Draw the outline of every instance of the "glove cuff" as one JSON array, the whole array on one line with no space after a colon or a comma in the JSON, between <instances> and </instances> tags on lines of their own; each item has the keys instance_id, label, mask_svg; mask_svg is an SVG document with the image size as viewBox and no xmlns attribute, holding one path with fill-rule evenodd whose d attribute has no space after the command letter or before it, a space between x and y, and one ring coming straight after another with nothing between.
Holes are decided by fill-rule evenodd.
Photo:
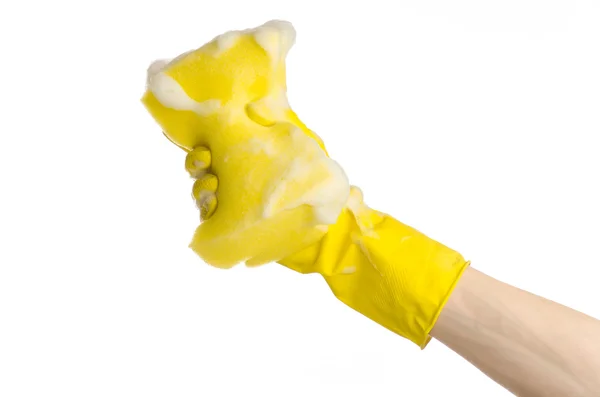
<instances>
[{"instance_id":1,"label":"glove cuff","mask_svg":"<svg viewBox=\"0 0 600 397\"><path fill-rule=\"evenodd\" d=\"M371 209L365 205L358 188L352 188L349 201L335 224L330 226L321 241L287 258L279 263L302 273L319 273L323 275L336 297L347 305L388 329L410 340L423 349L431 339L429 334L462 274L469 264L460 254L389 216Z\"/></svg>"},{"instance_id":2,"label":"glove cuff","mask_svg":"<svg viewBox=\"0 0 600 397\"><path fill-rule=\"evenodd\" d=\"M362 307L361 312L392 331L412 341L424 349L431 339L429 334L468 264L461 254L428 237L415 229L405 225L390 216L385 216L384 221L377 225L370 236L363 236L360 240L360 247L368 262L377 272L372 272L377 278L364 286L371 288L358 296L353 304Z\"/></svg>"}]
</instances>

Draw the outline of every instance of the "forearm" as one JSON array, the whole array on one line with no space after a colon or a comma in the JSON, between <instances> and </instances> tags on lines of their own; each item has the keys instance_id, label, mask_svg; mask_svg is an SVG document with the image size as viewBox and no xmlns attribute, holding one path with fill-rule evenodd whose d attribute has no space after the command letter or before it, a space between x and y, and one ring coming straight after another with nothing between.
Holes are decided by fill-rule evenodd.
<instances>
[{"instance_id":1,"label":"forearm","mask_svg":"<svg viewBox=\"0 0 600 397\"><path fill-rule=\"evenodd\" d=\"M575 396L596 397L600 395L600 321L568 308L505 284L472 269L467 269L433 329L431 335L459 354L500 384L518 396Z\"/></svg>"}]
</instances>

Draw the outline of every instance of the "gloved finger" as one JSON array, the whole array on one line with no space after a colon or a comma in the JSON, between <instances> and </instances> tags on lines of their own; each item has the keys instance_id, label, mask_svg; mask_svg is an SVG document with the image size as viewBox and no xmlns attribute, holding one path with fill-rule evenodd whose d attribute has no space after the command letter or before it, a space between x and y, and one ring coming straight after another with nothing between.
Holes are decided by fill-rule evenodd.
<instances>
[{"instance_id":1,"label":"gloved finger","mask_svg":"<svg viewBox=\"0 0 600 397\"><path fill-rule=\"evenodd\" d=\"M216 210L218 202L217 201L216 193L218 186L218 178L213 174L204 174L193 183L192 194L200 211L201 220L206 220L210 218Z\"/></svg>"},{"instance_id":2,"label":"gloved finger","mask_svg":"<svg viewBox=\"0 0 600 397\"><path fill-rule=\"evenodd\" d=\"M197 147L190 151L187 155L185 161L185 166L186 170L192 177L197 178L204 174L211 165L211 154L210 150L204 147Z\"/></svg>"}]
</instances>

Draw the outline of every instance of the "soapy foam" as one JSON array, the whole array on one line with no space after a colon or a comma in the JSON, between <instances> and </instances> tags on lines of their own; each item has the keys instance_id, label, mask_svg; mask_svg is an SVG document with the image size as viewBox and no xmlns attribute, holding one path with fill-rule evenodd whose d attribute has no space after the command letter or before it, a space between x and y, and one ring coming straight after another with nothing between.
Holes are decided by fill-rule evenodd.
<instances>
[{"instance_id":1,"label":"soapy foam","mask_svg":"<svg viewBox=\"0 0 600 397\"><path fill-rule=\"evenodd\" d=\"M163 70L165 66L169 64L170 61L165 59L155 60L148 68L147 71L147 78L146 82L148 86L149 85L151 80L155 75Z\"/></svg>"},{"instance_id":2,"label":"soapy foam","mask_svg":"<svg viewBox=\"0 0 600 397\"><path fill-rule=\"evenodd\" d=\"M306 136L302 130L297 128L292 131L291 135L295 145L305 145L310 152L314 153L321 163L327 167L329 172L329 178L318 184L299 199L299 204L309 204L314 208L318 221L323 224L332 224L336 222L341 211L344 207L347 199L350 193L350 188L348 178L340 165L324 153L316 141ZM311 161L310 167L314 167Z\"/></svg>"},{"instance_id":3,"label":"soapy foam","mask_svg":"<svg viewBox=\"0 0 600 397\"><path fill-rule=\"evenodd\" d=\"M321 224L326 225L335 223L350 193L348 179L343 170L335 161L326 156L315 141L308 137L299 129L294 129L291 134L295 145L304 145L316 158L298 158L292 161L287 171L266 202L263 212L263 217L267 218L273 216L290 182L309 178L310 171L319 166L325 166L328 170L328 177L285 206L280 210L289 210L305 204L309 205L313 208L317 221Z\"/></svg>"},{"instance_id":4,"label":"soapy foam","mask_svg":"<svg viewBox=\"0 0 600 397\"><path fill-rule=\"evenodd\" d=\"M214 56L219 56L234 46L239 38L244 35L252 35L257 43L261 46L274 61L282 60L294 45L296 36L296 32L293 26L290 22L281 20L271 20L260 26L254 28L241 30L232 30L215 37L213 40L216 44L216 52L213 53Z\"/></svg>"},{"instance_id":5,"label":"soapy foam","mask_svg":"<svg viewBox=\"0 0 600 397\"><path fill-rule=\"evenodd\" d=\"M238 31L230 31L216 37L217 46L218 52L214 55L219 55L225 52L234 46L242 34L242 32Z\"/></svg>"},{"instance_id":6,"label":"soapy foam","mask_svg":"<svg viewBox=\"0 0 600 397\"><path fill-rule=\"evenodd\" d=\"M188 55L192 50L185 52L176 57L172 59L160 59L155 61L148 67L147 72L147 85L149 85L151 78L160 72L162 72L168 65L176 62Z\"/></svg>"},{"instance_id":7,"label":"soapy foam","mask_svg":"<svg viewBox=\"0 0 600 397\"><path fill-rule=\"evenodd\" d=\"M331 173L329 178L316 186L299 199L301 203L313 206L318 222L322 224L332 224L336 222L338 217L344 206L344 203L349 193L349 187L347 177L340 166L333 160L327 158L326 163Z\"/></svg>"},{"instance_id":8,"label":"soapy foam","mask_svg":"<svg viewBox=\"0 0 600 397\"><path fill-rule=\"evenodd\" d=\"M254 29L253 32L255 40L267 53L271 57L274 62L281 60L285 57L295 42L296 33L292 24L286 21L272 20Z\"/></svg>"},{"instance_id":9,"label":"soapy foam","mask_svg":"<svg viewBox=\"0 0 600 397\"><path fill-rule=\"evenodd\" d=\"M197 204L198 208L200 208L205 204L212 199L216 197L215 193L209 190L201 190L198 196L197 200Z\"/></svg>"},{"instance_id":10,"label":"soapy foam","mask_svg":"<svg viewBox=\"0 0 600 397\"><path fill-rule=\"evenodd\" d=\"M219 100L210 99L202 102L198 102L189 97L178 82L168 75L161 71L149 77L149 89L160 103L164 106L172 109L186 111L193 111L202 116L207 116L213 114L220 108L221 104Z\"/></svg>"},{"instance_id":11,"label":"soapy foam","mask_svg":"<svg viewBox=\"0 0 600 397\"><path fill-rule=\"evenodd\" d=\"M281 89L264 98L264 104L273 112L273 116L280 120L285 118L285 112L290 109L290 107L286 92L284 89Z\"/></svg>"},{"instance_id":12,"label":"soapy foam","mask_svg":"<svg viewBox=\"0 0 600 397\"><path fill-rule=\"evenodd\" d=\"M296 33L295 29L291 23L287 21L279 20L272 20L265 23L262 27L269 27L277 30L280 34L282 38L281 42L285 52L287 53L292 47L294 45L296 38Z\"/></svg>"},{"instance_id":13,"label":"soapy foam","mask_svg":"<svg viewBox=\"0 0 600 397\"><path fill-rule=\"evenodd\" d=\"M362 192L358 188L354 187L351 191L347 201L346 205L351 212L357 216L361 214L364 210L364 205Z\"/></svg>"},{"instance_id":14,"label":"soapy foam","mask_svg":"<svg viewBox=\"0 0 600 397\"><path fill-rule=\"evenodd\" d=\"M277 155L277 148L273 139L264 139L252 138L247 141L248 148L249 146L249 151L255 154L262 152L268 156L273 156Z\"/></svg>"}]
</instances>

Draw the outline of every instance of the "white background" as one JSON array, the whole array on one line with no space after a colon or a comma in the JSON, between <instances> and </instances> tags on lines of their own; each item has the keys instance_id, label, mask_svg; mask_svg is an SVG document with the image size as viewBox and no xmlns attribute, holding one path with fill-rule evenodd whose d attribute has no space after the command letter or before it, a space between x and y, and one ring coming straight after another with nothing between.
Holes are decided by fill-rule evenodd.
<instances>
[{"instance_id":1,"label":"white background","mask_svg":"<svg viewBox=\"0 0 600 397\"><path fill-rule=\"evenodd\" d=\"M0 396L26 396L507 396L505 391L435 340L424 352L339 303L318 276L301 276L274 264L257 269L216 270L201 262L187 246L199 217L190 196L192 182L183 169L184 153L167 141L140 103L147 65L156 58L171 57L198 46L227 30L252 27L273 18L292 20L299 36L288 60L291 105L325 141L332 156L340 162L372 207L389 213L463 253L478 270L600 318L599 268L600 92L600 3L594 0L414 1L119 1L62 1L4 1L0 7L1 56L0 218Z\"/></svg>"}]
</instances>

